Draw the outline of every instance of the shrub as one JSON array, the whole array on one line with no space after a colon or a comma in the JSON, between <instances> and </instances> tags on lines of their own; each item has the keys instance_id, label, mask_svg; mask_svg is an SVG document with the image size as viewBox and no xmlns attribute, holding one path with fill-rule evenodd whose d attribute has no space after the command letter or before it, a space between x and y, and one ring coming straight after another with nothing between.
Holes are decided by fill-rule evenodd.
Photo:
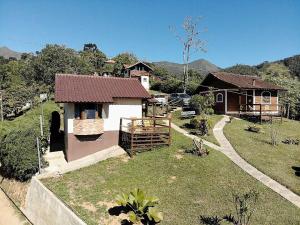
<instances>
[{"instance_id":1,"label":"shrub","mask_svg":"<svg viewBox=\"0 0 300 225\"><path fill-rule=\"evenodd\" d=\"M117 196L116 199L116 203L120 206L127 208L129 212L129 220L133 223L135 223L142 222L146 224L153 223L157 223L163 220L163 216L161 212L157 211L158 210L154 207L158 204L159 200L159 198L146 196L144 192L139 189L135 189L129 193L129 195L123 193L123 194Z\"/></svg>"},{"instance_id":2,"label":"shrub","mask_svg":"<svg viewBox=\"0 0 300 225\"><path fill-rule=\"evenodd\" d=\"M259 127L255 125L249 125L247 129L248 131L257 133L261 132L261 127Z\"/></svg>"},{"instance_id":3,"label":"shrub","mask_svg":"<svg viewBox=\"0 0 300 225\"><path fill-rule=\"evenodd\" d=\"M25 181L31 178L34 174L38 172L38 160L36 142L37 132L31 127L29 126L22 129L18 128L13 129L1 140L0 145L0 156L1 168L0 166L1 173L4 177L13 178L21 181ZM42 165L46 165L46 164L42 159ZM43 153L41 148L41 150L41 156Z\"/></svg>"},{"instance_id":4,"label":"shrub","mask_svg":"<svg viewBox=\"0 0 300 225\"><path fill-rule=\"evenodd\" d=\"M194 155L201 156L207 156L209 154L209 150L208 149L204 147L203 141L201 138L200 141L199 141L195 139L193 140L194 148L184 151L187 153L190 153Z\"/></svg>"},{"instance_id":5,"label":"shrub","mask_svg":"<svg viewBox=\"0 0 300 225\"><path fill-rule=\"evenodd\" d=\"M199 120L196 118L192 118L190 121L190 127L194 129L198 129L200 125L200 120Z\"/></svg>"},{"instance_id":6,"label":"shrub","mask_svg":"<svg viewBox=\"0 0 300 225\"><path fill-rule=\"evenodd\" d=\"M203 113L206 114L213 114L214 112L213 108L214 104L214 98L213 94L210 94L210 93L206 95L195 95L191 97L190 102L190 107L194 109L195 110L197 114Z\"/></svg>"},{"instance_id":7,"label":"shrub","mask_svg":"<svg viewBox=\"0 0 300 225\"><path fill-rule=\"evenodd\" d=\"M235 215L232 215L231 213L221 217L217 216L200 216L200 222L201 224L210 225L221 225L221 221L226 221L226 224L241 225L248 225L250 224L250 220L255 212L259 195L258 192L254 191L255 190L250 190L249 192L242 194L233 194L233 201L235 213Z\"/></svg>"}]
</instances>

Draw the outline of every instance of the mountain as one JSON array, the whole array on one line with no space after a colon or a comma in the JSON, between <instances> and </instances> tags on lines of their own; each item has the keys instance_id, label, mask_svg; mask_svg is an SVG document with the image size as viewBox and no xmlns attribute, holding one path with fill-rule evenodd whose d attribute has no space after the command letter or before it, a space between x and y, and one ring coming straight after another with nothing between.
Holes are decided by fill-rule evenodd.
<instances>
[{"instance_id":1,"label":"mountain","mask_svg":"<svg viewBox=\"0 0 300 225\"><path fill-rule=\"evenodd\" d=\"M204 75L205 75L209 72L213 71L217 71L221 69L220 68L208 61L203 59L198 59L200 60L196 60L189 63L189 69L195 70L196 71ZM178 76L182 75L183 73L183 64L176 63L165 61L161 61L159 62L153 62L154 65L157 66L164 68L170 73L175 75Z\"/></svg>"},{"instance_id":2,"label":"mountain","mask_svg":"<svg viewBox=\"0 0 300 225\"><path fill-rule=\"evenodd\" d=\"M13 57L17 59L20 59L22 54L23 53L17 52L16 52L4 46L5 47L0 47L0 56L2 56L7 59L11 57Z\"/></svg>"}]
</instances>

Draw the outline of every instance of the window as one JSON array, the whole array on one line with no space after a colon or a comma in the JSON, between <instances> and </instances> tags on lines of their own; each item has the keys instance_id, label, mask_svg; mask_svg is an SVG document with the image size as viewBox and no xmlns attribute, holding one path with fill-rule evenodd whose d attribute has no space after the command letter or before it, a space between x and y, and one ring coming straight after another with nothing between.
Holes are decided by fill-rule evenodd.
<instances>
[{"instance_id":1,"label":"window","mask_svg":"<svg viewBox=\"0 0 300 225\"><path fill-rule=\"evenodd\" d=\"M223 94L222 93L218 93L216 96L216 102L219 103L223 103Z\"/></svg>"},{"instance_id":2,"label":"window","mask_svg":"<svg viewBox=\"0 0 300 225\"><path fill-rule=\"evenodd\" d=\"M147 77L143 77L143 82L147 82L148 81Z\"/></svg>"},{"instance_id":3,"label":"window","mask_svg":"<svg viewBox=\"0 0 300 225\"><path fill-rule=\"evenodd\" d=\"M262 100L262 104L271 104L271 93L268 91L263 91L261 95Z\"/></svg>"},{"instance_id":4,"label":"window","mask_svg":"<svg viewBox=\"0 0 300 225\"><path fill-rule=\"evenodd\" d=\"M83 103L81 104L75 104L75 118L78 119L95 119L102 118L102 105L100 105L93 103Z\"/></svg>"}]
</instances>

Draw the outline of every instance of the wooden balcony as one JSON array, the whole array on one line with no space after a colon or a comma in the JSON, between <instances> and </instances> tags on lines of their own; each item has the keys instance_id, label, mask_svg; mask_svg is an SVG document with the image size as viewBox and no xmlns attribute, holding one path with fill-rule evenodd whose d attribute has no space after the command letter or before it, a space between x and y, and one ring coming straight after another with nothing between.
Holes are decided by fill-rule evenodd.
<instances>
[{"instance_id":1,"label":"wooden balcony","mask_svg":"<svg viewBox=\"0 0 300 225\"><path fill-rule=\"evenodd\" d=\"M104 123L103 119L74 119L73 126L73 131L74 135L98 135L103 133L104 131Z\"/></svg>"}]
</instances>

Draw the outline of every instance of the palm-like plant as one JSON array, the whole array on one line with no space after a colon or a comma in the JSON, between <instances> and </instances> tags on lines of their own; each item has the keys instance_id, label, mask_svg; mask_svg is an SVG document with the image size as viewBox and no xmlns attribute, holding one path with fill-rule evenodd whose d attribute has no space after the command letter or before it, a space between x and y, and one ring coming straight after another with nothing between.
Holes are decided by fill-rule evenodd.
<instances>
[{"instance_id":1,"label":"palm-like plant","mask_svg":"<svg viewBox=\"0 0 300 225\"><path fill-rule=\"evenodd\" d=\"M126 194L117 195L116 199L116 203L120 206L122 206L128 208L130 212L129 213L129 219L132 223L136 223L141 221L145 221L147 223L151 222L152 223L159 223L162 219L163 221L163 214L154 207L158 204L159 200L159 198L146 196L144 192L142 190L138 189L133 189L135 190L131 191L128 195Z\"/></svg>"}]
</instances>

